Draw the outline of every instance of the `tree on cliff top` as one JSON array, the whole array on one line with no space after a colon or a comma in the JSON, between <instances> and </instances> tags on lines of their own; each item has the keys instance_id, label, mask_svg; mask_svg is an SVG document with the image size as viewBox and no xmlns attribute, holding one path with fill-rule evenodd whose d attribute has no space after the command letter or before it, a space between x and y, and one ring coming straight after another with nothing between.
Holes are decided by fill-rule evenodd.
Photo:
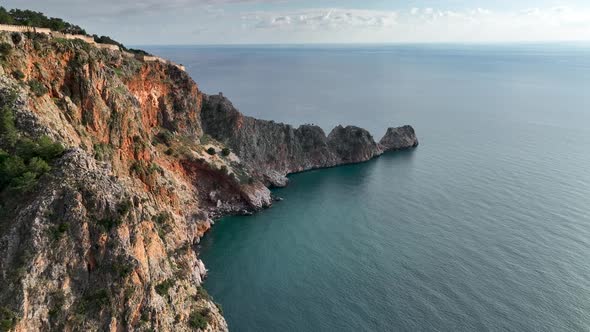
<instances>
[{"instance_id":1,"label":"tree on cliff top","mask_svg":"<svg viewBox=\"0 0 590 332\"><path fill-rule=\"evenodd\" d=\"M78 26L65 21L59 18L47 17L42 13L29 10L14 9L8 10L1 6L0 7L0 24L27 26L52 29L50 30L70 34L75 34L88 35L85 30ZM132 49L128 49L122 44L107 36L99 36L95 34L92 36L97 43L118 45L123 50L136 54L145 55L151 55L143 50Z\"/></svg>"},{"instance_id":2,"label":"tree on cliff top","mask_svg":"<svg viewBox=\"0 0 590 332\"><path fill-rule=\"evenodd\" d=\"M86 31L79 26L66 22L59 18L46 17L43 13L29 10L12 9L8 12L4 7L0 7L0 24L8 24L37 27L42 28L48 28L55 31L72 34L81 34L86 35Z\"/></svg>"}]
</instances>

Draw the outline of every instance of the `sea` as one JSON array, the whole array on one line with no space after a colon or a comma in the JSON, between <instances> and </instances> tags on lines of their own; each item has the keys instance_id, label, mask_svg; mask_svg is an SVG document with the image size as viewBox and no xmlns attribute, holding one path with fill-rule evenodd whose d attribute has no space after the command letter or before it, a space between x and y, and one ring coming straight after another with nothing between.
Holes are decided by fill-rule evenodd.
<instances>
[{"instance_id":1,"label":"sea","mask_svg":"<svg viewBox=\"0 0 590 332\"><path fill-rule=\"evenodd\" d=\"M413 150L389 153L366 163L291 175L289 187L273 191L285 200L251 217L223 217L201 241L200 255L209 270L205 288L221 306L232 331L590 331L590 43L525 43L515 44L270 45L226 46L150 46L147 50L182 64L206 94L224 93L244 115L293 124L319 124L327 133L336 125L356 125L368 129L378 141L389 127L410 124L415 128L421 145Z\"/></svg>"}]
</instances>

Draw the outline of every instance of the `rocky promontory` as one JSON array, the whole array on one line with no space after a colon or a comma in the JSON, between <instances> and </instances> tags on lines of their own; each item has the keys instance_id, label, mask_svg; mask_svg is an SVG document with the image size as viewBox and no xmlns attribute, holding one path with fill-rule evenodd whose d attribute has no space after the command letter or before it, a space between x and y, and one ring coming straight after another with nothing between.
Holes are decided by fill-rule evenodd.
<instances>
[{"instance_id":1,"label":"rocky promontory","mask_svg":"<svg viewBox=\"0 0 590 332\"><path fill-rule=\"evenodd\" d=\"M241 114L225 96L220 95L204 95L201 122L204 133L229 146L256 175L268 185L285 186L287 182L286 176L289 174L317 168L331 167L344 164L364 162L378 156L387 151L416 147L418 143L414 130L410 125L397 128L389 128L380 143L376 143L369 131L353 126L337 126L327 136L320 126L305 125L295 128L290 125L252 118Z\"/></svg>"},{"instance_id":2,"label":"rocky promontory","mask_svg":"<svg viewBox=\"0 0 590 332\"><path fill-rule=\"evenodd\" d=\"M188 74L169 63L141 61L122 52L96 47L81 40L66 40L35 33L0 32L0 329L12 331L194 331L224 331L228 329L221 310L201 286L206 270L198 255L198 243L217 218L225 215L252 213L272 205L270 185L284 186L288 174L312 169L366 161L392 149L410 148L418 144L412 127L392 128L378 144L364 128L338 126L327 135L320 127L307 125L297 127L243 116L223 95L204 95Z\"/></svg>"}]
</instances>

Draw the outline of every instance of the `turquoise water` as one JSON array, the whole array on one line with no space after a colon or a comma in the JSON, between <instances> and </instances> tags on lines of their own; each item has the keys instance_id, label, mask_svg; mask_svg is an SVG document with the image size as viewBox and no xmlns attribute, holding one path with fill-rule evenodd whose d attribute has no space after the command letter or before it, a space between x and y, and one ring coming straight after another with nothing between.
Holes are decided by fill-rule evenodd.
<instances>
[{"instance_id":1,"label":"turquoise water","mask_svg":"<svg viewBox=\"0 0 590 332\"><path fill-rule=\"evenodd\" d=\"M317 123L327 130L338 123L363 125L379 138L389 125L413 124L422 143L416 150L389 154L367 163L293 175L289 187L275 192L286 200L252 217L233 217L220 220L202 242L201 255L210 273L205 287L223 307L232 331L586 331L590 330L590 68L590 48L583 45L400 45L356 47L210 47L162 48L153 50L187 65L190 73L206 92L223 91L245 114L292 123Z\"/></svg>"}]
</instances>

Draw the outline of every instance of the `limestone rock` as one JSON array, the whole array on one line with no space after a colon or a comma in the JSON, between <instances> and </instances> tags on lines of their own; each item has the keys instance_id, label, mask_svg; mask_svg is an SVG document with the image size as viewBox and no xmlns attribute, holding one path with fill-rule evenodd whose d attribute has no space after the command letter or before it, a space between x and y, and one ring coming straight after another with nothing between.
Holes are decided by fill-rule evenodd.
<instances>
[{"instance_id":1,"label":"limestone rock","mask_svg":"<svg viewBox=\"0 0 590 332\"><path fill-rule=\"evenodd\" d=\"M389 151L405 149L410 148L417 147L419 143L414 130L412 126L406 125L405 126L394 128L389 128L384 136L380 141L380 145L382 146L384 150Z\"/></svg>"}]
</instances>

